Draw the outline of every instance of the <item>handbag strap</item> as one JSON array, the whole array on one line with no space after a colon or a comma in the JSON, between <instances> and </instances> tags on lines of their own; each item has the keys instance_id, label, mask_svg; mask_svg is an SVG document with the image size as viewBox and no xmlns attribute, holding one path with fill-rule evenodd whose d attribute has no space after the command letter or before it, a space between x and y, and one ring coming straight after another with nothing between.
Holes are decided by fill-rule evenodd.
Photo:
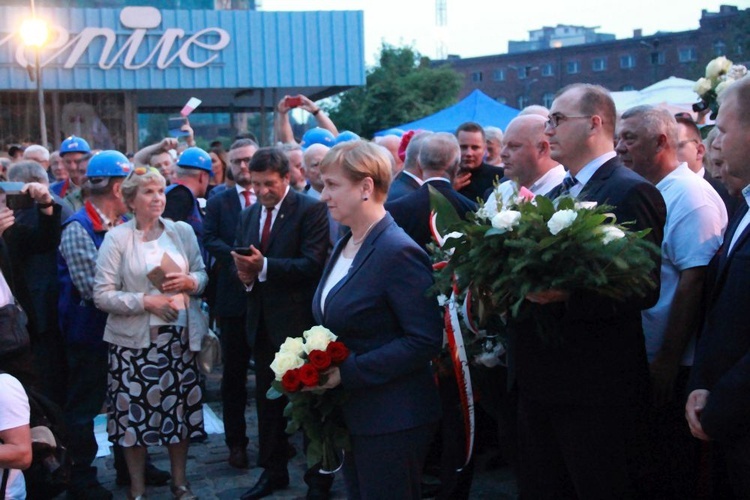
<instances>
[{"instance_id":1,"label":"handbag strap","mask_svg":"<svg viewBox=\"0 0 750 500\"><path fill-rule=\"evenodd\" d=\"M2 481L0 485L0 500L5 500L6 494L6 489L9 478L10 469L5 468L2 477Z\"/></svg>"}]
</instances>

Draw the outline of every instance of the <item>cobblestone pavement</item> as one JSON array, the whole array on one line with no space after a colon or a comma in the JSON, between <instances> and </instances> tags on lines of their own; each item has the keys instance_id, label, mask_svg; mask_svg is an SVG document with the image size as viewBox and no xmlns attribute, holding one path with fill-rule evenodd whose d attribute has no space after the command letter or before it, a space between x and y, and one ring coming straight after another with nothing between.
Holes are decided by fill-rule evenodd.
<instances>
[{"instance_id":1,"label":"cobblestone pavement","mask_svg":"<svg viewBox=\"0 0 750 500\"><path fill-rule=\"evenodd\" d=\"M203 443L190 444L188 464L188 478L196 495L203 499L238 499L243 492L252 487L262 471L258 468L239 470L230 467L226 461L228 454L223 435L213 434ZM471 494L472 499L512 500L517 498L515 481L509 468L505 467L488 470L486 463L489 457L479 454ZM274 499L305 499L306 486L303 480L305 461L302 451L302 439L299 433L289 440L299 452L289 463L290 486L267 498ZM250 375L248 384L250 395L246 414L250 443L248 449L251 466L255 463L257 455L257 426L254 396L254 376ZM100 469L98 476L103 485L114 492L116 500L127 498L127 488L116 486L112 456L97 459L94 464ZM210 375L206 384L205 400L218 417L222 416L219 392L220 372ZM149 449L154 464L161 469L169 470L168 454L163 446ZM149 487L147 492L149 499L158 500L172 498L168 486L160 487ZM343 481L339 476L334 482L331 499L346 499Z\"/></svg>"}]
</instances>

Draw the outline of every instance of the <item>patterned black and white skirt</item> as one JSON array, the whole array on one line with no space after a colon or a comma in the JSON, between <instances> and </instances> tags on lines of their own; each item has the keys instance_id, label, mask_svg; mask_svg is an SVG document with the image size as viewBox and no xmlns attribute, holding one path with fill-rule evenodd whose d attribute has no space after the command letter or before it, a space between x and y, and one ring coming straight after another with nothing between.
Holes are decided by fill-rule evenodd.
<instances>
[{"instance_id":1,"label":"patterned black and white skirt","mask_svg":"<svg viewBox=\"0 0 750 500\"><path fill-rule=\"evenodd\" d=\"M202 397L194 351L190 351L187 329L175 326L163 326L158 328L158 333L148 349L134 349L113 345L109 347L108 403L108 433L110 441L125 447L136 446L151 446L177 443L187 439L206 437L203 426Z\"/></svg>"}]
</instances>

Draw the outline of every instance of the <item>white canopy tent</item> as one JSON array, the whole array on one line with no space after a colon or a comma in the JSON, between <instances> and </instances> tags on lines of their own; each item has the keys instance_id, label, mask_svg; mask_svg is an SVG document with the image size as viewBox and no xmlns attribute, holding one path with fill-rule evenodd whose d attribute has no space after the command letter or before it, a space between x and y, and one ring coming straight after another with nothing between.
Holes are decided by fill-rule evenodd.
<instances>
[{"instance_id":1,"label":"white canopy tent","mask_svg":"<svg viewBox=\"0 0 750 500\"><path fill-rule=\"evenodd\" d=\"M640 105L651 105L664 107L674 113L688 112L696 119L696 115L691 108L694 103L698 102L699 98L693 89L695 81L674 77L670 77L638 91L628 91L612 92L611 94L616 106L617 112L621 113L632 107Z\"/></svg>"}]
</instances>

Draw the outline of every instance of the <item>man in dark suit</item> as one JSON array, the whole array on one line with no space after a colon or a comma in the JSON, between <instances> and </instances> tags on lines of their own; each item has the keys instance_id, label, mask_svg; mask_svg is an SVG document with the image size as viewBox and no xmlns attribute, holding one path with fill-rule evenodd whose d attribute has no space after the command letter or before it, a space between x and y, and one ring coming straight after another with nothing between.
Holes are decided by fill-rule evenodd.
<instances>
[{"instance_id":1,"label":"man in dark suit","mask_svg":"<svg viewBox=\"0 0 750 500\"><path fill-rule=\"evenodd\" d=\"M715 178L709 170L704 167L704 157L707 153L706 148L702 141L701 134L694 120L690 117L686 117L679 113L675 118L678 125L678 148L677 150L678 158L681 162L685 162L692 171L701 176L709 183L720 196L724 202L730 220L741 203L741 199L730 195L727 189L719 179Z\"/></svg>"},{"instance_id":2,"label":"man in dark suit","mask_svg":"<svg viewBox=\"0 0 750 500\"><path fill-rule=\"evenodd\" d=\"M595 293L579 290L552 290L529 294L527 319L510 323L509 368L518 390L519 462L519 487L521 495L528 498L631 498L639 495L633 490L638 484L633 466L644 458L637 453L642 442L637 424L648 405L648 369L641 323L641 311L656 304L659 292L659 257L656 253L651 274L658 286L647 295L619 302ZM554 100L545 132L549 138L551 157L570 169L563 183L549 194L553 198L565 193L586 201L611 204L618 221L634 221L633 230L652 228L649 239L658 246L661 242L666 212L663 198L655 187L617 161L612 147L616 116L614 103L605 88L586 84L577 84L563 88ZM543 327L547 336L537 333Z\"/></svg>"},{"instance_id":3,"label":"man in dark suit","mask_svg":"<svg viewBox=\"0 0 750 500\"><path fill-rule=\"evenodd\" d=\"M422 173L418 159L422 141L432 133L426 132L421 132L414 135L411 139L406 149L403 168L396 176L390 186L387 199L393 201L419 189L422 184Z\"/></svg>"},{"instance_id":4,"label":"man in dark suit","mask_svg":"<svg viewBox=\"0 0 750 500\"><path fill-rule=\"evenodd\" d=\"M233 143L228 153L229 164L236 183L236 189L228 189L208 200L203 224L204 232L203 244L215 261L211 270L211 278L216 280L216 295L211 311L213 316L217 318L222 346L224 365L221 389L225 430L225 441L230 451L228 461L231 467L244 469L248 467L246 425L244 416L247 399L247 371L251 352L246 333L246 301L244 285L239 281L231 254L235 240L241 211L251 206L256 198L252 190L249 163L259 146L251 139L240 139Z\"/></svg>"},{"instance_id":5,"label":"man in dark suit","mask_svg":"<svg viewBox=\"0 0 750 500\"><path fill-rule=\"evenodd\" d=\"M692 434L699 439L715 442L724 454L730 484L737 498L750 498L750 385L750 325L745 308L750 298L748 283L750 276L750 213L746 202L740 207L728 226L723 245L710 265L706 318L699 343L689 385L691 391L686 404L686 415ZM724 93L716 124L719 134L712 145L724 156L726 173L736 179L741 179L745 186L743 193L747 202L750 181L750 79L742 79L730 86Z\"/></svg>"},{"instance_id":6,"label":"man in dark suit","mask_svg":"<svg viewBox=\"0 0 750 500\"><path fill-rule=\"evenodd\" d=\"M431 186L445 196L462 218L469 212L476 211L477 207L476 203L470 200L453 189L451 182L459 163L460 153L455 137L448 133L425 134L419 153L419 164L421 168L423 179L423 185L417 190L394 201L390 201L385 204L386 211L390 212L397 224L419 245L426 250L427 245L432 239L429 227L430 211L430 194L429 187Z\"/></svg>"},{"instance_id":7,"label":"man in dark suit","mask_svg":"<svg viewBox=\"0 0 750 500\"><path fill-rule=\"evenodd\" d=\"M486 139L483 128L475 122L466 122L457 127L456 134L461 150L461 162L459 172L453 180L454 189L471 200L484 199L494 186L495 182L503 178L504 174L503 168L490 165L483 161L486 154Z\"/></svg>"},{"instance_id":8,"label":"man in dark suit","mask_svg":"<svg viewBox=\"0 0 750 500\"><path fill-rule=\"evenodd\" d=\"M247 249L245 256L232 252L240 280L247 286L247 325L248 343L253 349L256 365L256 396L258 416L259 451L258 465L265 469L255 485L242 496L243 500L262 498L288 485L286 420L283 415L286 399L268 400L265 395L275 377L269 365L286 337L300 337L304 331L314 325L312 313L312 300L328 254L329 246L329 230L326 205L310 197L289 189L290 176L288 160L281 150L274 148L262 148L255 153L250 164L252 185L259 202L241 213L235 245ZM311 488L326 488L317 481ZM315 481L321 476L305 478Z\"/></svg>"},{"instance_id":9,"label":"man in dark suit","mask_svg":"<svg viewBox=\"0 0 750 500\"><path fill-rule=\"evenodd\" d=\"M454 135L447 133L430 134L423 140L419 153L419 163L425 183L417 190L392 202L386 203L385 208L393 217L395 222L419 245L427 251L427 244L433 241L429 227L431 207L430 198L430 187L441 193L453 206L461 218L477 209L476 203L470 200L453 189L451 182L460 161L460 148ZM457 499L468 498L473 478L473 462L460 472L465 459L465 437L463 431L463 418L455 376L441 377L438 385L443 407L443 414L437 439L440 443L434 455L440 455L432 460L440 464L440 487L437 498L442 499Z\"/></svg>"}]
</instances>

